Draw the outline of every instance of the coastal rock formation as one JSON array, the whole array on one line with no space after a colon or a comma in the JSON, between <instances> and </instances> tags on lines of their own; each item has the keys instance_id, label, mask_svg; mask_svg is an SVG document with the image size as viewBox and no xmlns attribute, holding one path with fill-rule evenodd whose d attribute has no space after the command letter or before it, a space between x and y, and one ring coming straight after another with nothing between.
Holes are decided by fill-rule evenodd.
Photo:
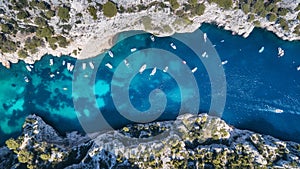
<instances>
[{"instance_id":1,"label":"coastal rock formation","mask_svg":"<svg viewBox=\"0 0 300 169\"><path fill-rule=\"evenodd\" d=\"M270 136L254 133L250 131L237 129L230 126L219 118L209 116L206 114L195 115L185 114L178 117L176 121L155 122L146 124L137 124L129 125L115 131L109 131L99 134L93 134L93 139L73 133L69 134L65 137L59 136L52 127L48 125L39 117L32 115L27 118L24 127L22 135L16 139L10 139L6 141L6 146L1 148L0 161L0 168L17 168L21 167L34 168L147 168L252 168L265 168L269 167L288 168L300 168L300 145L296 143L281 141Z\"/></svg>"},{"instance_id":2,"label":"coastal rock formation","mask_svg":"<svg viewBox=\"0 0 300 169\"><path fill-rule=\"evenodd\" d=\"M93 0L86 1L82 0L51 0L41 1L23 0L18 2L5 0L0 7L0 21L1 25L0 42L0 61L5 66L9 68L9 62L16 63L19 59L23 60L27 63L32 64L46 54L51 54L56 56L67 55L82 59L96 56L113 46L113 39L118 33L133 30L141 30L149 32L159 36L168 36L175 33L192 32L196 30L203 22L216 24L239 35L246 37L250 34L254 27L261 27L273 32L284 40L300 40L300 13L299 0L265 1L257 0L249 2L240 0L238 1L224 0L220 1L210 0L172 0L168 1L156 0L123 0L119 1ZM110 6L115 13L105 13L105 6L108 2Z\"/></svg>"}]
</instances>

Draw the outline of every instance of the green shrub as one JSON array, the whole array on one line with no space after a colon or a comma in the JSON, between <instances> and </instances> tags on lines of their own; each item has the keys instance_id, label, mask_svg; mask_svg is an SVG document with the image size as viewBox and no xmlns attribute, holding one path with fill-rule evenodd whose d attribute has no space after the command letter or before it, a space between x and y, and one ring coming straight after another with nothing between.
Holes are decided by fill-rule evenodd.
<instances>
[{"instance_id":1,"label":"green shrub","mask_svg":"<svg viewBox=\"0 0 300 169\"><path fill-rule=\"evenodd\" d=\"M242 7L243 12L246 14L248 14L250 11L250 5L248 4L243 4Z\"/></svg>"},{"instance_id":2,"label":"green shrub","mask_svg":"<svg viewBox=\"0 0 300 169\"><path fill-rule=\"evenodd\" d=\"M283 30L284 29L286 31L289 29L288 24L288 23L285 19L281 18L279 18L279 23Z\"/></svg>"},{"instance_id":3,"label":"green shrub","mask_svg":"<svg viewBox=\"0 0 300 169\"><path fill-rule=\"evenodd\" d=\"M62 36L58 36L57 39L59 46L63 48L67 47L67 45L69 44L69 40L68 42L66 38Z\"/></svg>"},{"instance_id":4,"label":"green shrub","mask_svg":"<svg viewBox=\"0 0 300 169\"><path fill-rule=\"evenodd\" d=\"M26 11L22 11L24 10L20 11L17 15L17 18L20 19L24 19L30 16L28 12Z\"/></svg>"},{"instance_id":5,"label":"green shrub","mask_svg":"<svg viewBox=\"0 0 300 169\"><path fill-rule=\"evenodd\" d=\"M288 9L284 8L279 8L278 11L278 15L283 16L284 16L290 11Z\"/></svg>"},{"instance_id":6,"label":"green shrub","mask_svg":"<svg viewBox=\"0 0 300 169\"><path fill-rule=\"evenodd\" d=\"M27 163L32 160L33 156L32 153L29 152L25 150L21 150L20 152L19 150L18 157L18 161L21 163Z\"/></svg>"},{"instance_id":7,"label":"green shrub","mask_svg":"<svg viewBox=\"0 0 300 169\"><path fill-rule=\"evenodd\" d=\"M19 142L18 144L16 140L15 142L15 140L11 138L11 139L6 140L5 145L6 143L6 145L10 150L14 150L18 149L20 145L19 146Z\"/></svg>"},{"instance_id":8,"label":"green shrub","mask_svg":"<svg viewBox=\"0 0 300 169\"><path fill-rule=\"evenodd\" d=\"M41 154L40 157L43 161L47 161L52 157L48 154Z\"/></svg>"},{"instance_id":9,"label":"green shrub","mask_svg":"<svg viewBox=\"0 0 300 169\"><path fill-rule=\"evenodd\" d=\"M277 19L277 15L273 13L269 13L267 16L269 21L271 22L275 22Z\"/></svg>"},{"instance_id":10,"label":"green shrub","mask_svg":"<svg viewBox=\"0 0 300 169\"><path fill-rule=\"evenodd\" d=\"M47 26L47 21L44 19L40 17L36 17L34 21L34 23L38 25L39 26L43 26L41 27Z\"/></svg>"},{"instance_id":11,"label":"green shrub","mask_svg":"<svg viewBox=\"0 0 300 169\"><path fill-rule=\"evenodd\" d=\"M45 27L41 28L42 27L38 28L36 32L36 36L41 37L51 37L52 36L54 32L52 28L50 27Z\"/></svg>"},{"instance_id":12,"label":"green shrub","mask_svg":"<svg viewBox=\"0 0 300 169\"><path fill-rule=\"evenodd\" d=\"M18 51L18 54L19 58L26 58L28 55L29 54L25 51L21 49L21 50Z\"/></svg>"},{"instance_id":13,"label":"green shrub","mask_svg":"<svg viewBox=\"0 0 300 169\"><path fill-rule=\"evenodd\" d=\"M117 9L116 5L112 2L109 1L107 2L103 5L103 12L106 17L114 17L117 13Z\"/></svg>"},{"instance_id":14,"label":"green shrub","mask_svg":"<svg viewBox=\"0 0 300 169\"><path fill-rule=\"evenodd\" d=\"M201 3L202 4L197 4L196 8L195 9L195 13L200 16L201 15L203 15L205 10L205 5Z\"/></svg>"},{"instance_id":15,"label":"green shrub","mask_svg":"<svg viewBox=\"0 0 300 169\"><path fill-rule=\"evenodd\" d=\"M69 10L71 10L67 7L59 7L58 12L58 14L57 14L60 18L61 19L64 21L68 21L70 17Z\"/></svg>"},{"instance_id":16,"label":"green shrub","mask_svg":"<svg viewBox=\"0 0 300 169\"><path fill-rule=\"evenodd\" d=\"M248 17L248 21L250 22L254 21L255 17L253 14L249 14Z\"/></svg>"},{"instance_id":17,"label":"green shrub","mask_svg":"<svg viewBox=\"0 0 300 169\"><path fill-rule=\"evenodd\" d=\"M188 0L189 4L191 4L193 6L197 5L197 0Z\"/></svg>"},{"instance_id":18,"label":"green shrub","mask_svg":"<svg viewBox=\"0 0 300 169\"><path fill-rule=\"evenodd\" d=\"M179 2L178 4L177 0L169 0L170 4L171 4L171 8L174 10L177 10L175 9L179 8Z\"/></svg>"},{"instance_id":19,"label":"green shrub","mask_svg":"<svg viewBox=\"0 0 300 169\"><path fill-rule=\"evenodd\" d=\"M47 19L51 19L54 15L55 17L55 12L51 10L49 10L45 12L45 16Z\"/></svg>"},{"instance_id":20,"label":"green shrub","mask_svg":"<svg viewBox=\"0 0 300 169\"><path fill-rule=\"evenodd\" d=\"M297 18L300 22L300 11L297 16Z\"/></svg>"},{"instance_id":21,"label":"green shrub","mask_svg":"<svg viewBox=\"0 0 300 169\"><path fill-rule=\"evenodd\" d=\"M4 33L11 33L9 32L13 31L13 26L10 24L1 24L1 31Z\"/></svg>"},{"instance_id":22,"label":"green shrub","mask_svg":"<svg viewBox=\"0 0 300 169\"><path fill-rule=\"evenodd\" d=\"M213 3L212 2L217 4L219 6L223 8L227 9L231 8L233 3L232 0L208 0L209 3Z\"/></svg>"},{"instance_id":23,"label":"green shrub","mask_svg":"<svg viewBox=\"0 0 300 169\"><path fill-rule=\"evenodd\" d=\"M89 12L91 16L92 16L94 20L97 20L97 11L95 7L93 6L89 6L88 9Z\"/></svg>"},{"instance_id":24,"label":"green shrub","mask_svg":"<svg viewBox=\"0 0 300 169\"><path fill-rule=\"evenodd\" d=\"M295 9L295 11L299 11L300 9L300 4L298 4L298 5Z\"/></svg>"}]
</instances>

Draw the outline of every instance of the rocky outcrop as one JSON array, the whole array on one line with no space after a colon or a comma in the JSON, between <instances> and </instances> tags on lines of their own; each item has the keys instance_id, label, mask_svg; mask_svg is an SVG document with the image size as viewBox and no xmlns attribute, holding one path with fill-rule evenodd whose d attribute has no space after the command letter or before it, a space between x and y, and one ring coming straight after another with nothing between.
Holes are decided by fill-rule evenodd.
<instances>
[{"instance_id":1,"label":"rocky outcrop","mask_svg":"<svg viewBox=\"0 0 300 169\"><path fill-rule=\"evenodd\" d=\"M300 168L300 145L296 143L281 141L273 137L231 127L219 118L209 116L206 114L195 115L185 114L178 117L176 121L155 122L146 124L135 124L126 126L118 130L110 131L100 134L93 134L93 139L88 140L86 136L80 136L77 134L64 138L58 135L52 127L43 122L41 118L33 115L28 117L24 125L24 129L22 134L17 140L11 139L6 142L7 146L1 148L0 154L1 164L0 168L16 167L39 168L151 168L257 168L273 167L282 168ZM52 138L47 136L51 134ZM28 157L24 160L24 156Z\"/></svg>"},{"instance_id":2,"label":"rocky outcrop","mask_svg":"<svg viewBox=\"0 0 300 169\"><path fill-rule=\"evenodd\" d=\"M2 24L10 24L13 33L2 38L7 44L15 42L16 49L11 52L0 52L0 60L5 66L9 67L9 62L16 63L20 58L27 63L32 64L46 54L51 54L56 56L65 55L70 55L77 58L82 59L96 56L113 46L113 37L121 32L133 30L143 30L154 34L158 36L169 36L175 33L192 32L196 30L203 22L217 24L225 29L233 31L233 33L247 37L251 32L255 26L265 28L273 32L284 40L300 40L299 31L299 9L297 9L298 0L283 0L274 4L277 10L286 9L288 12L277 21L271 21L265 16L263 17L257 14L250 12L246 14L241 8L243 1L232 1L234 2L231 8L225 9L214 3L210 3L205 0L195 1L199 4L203 4L205 9L203 14L195 15L192 10L195 9L188 0L178 0L179 8L174 9L168 1L156 0L138 0L114 1L117 7L118 13L112 18L107 17L103 14L102 7L106 0L93 0L89 1L73 0L68 1L64 0L45 0L43 4L39 3L32 6L19 9L17 4L12 4L8 1L4 1L0 15ZM41 33L50 33L50 35L42 35L42 40L35 40L36 42L27 46L39 45L30 51L24 51L26 48L26 42L32 41L32 37L36 36L39 28L44 28L46 27L50 28ZM69 11L68 19L62 19L59 15L59 7L65 7ZM36 22L36 17L43 17L46 21L48 26L43 25L43 22ZM18 17L19 13L27 11L27 18ZM266 6L270 2L264 2ZM27 3L32 5L31 0ZM7 39L12 41L5 41Z\"/></svg>"}]
</instances>

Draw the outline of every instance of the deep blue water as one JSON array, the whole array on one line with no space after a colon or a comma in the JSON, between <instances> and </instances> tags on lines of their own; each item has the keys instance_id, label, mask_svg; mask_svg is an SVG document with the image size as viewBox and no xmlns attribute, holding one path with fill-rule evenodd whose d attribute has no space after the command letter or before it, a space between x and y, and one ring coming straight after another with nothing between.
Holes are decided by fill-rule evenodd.
<instances>
[{"instance_id":1,"label":"deep blue water","mask_svg":"<svg viewBox=\"0 0 300 169\"><path fill-rule=\"evenodd\" d=\"M300 142L300 73L297 69L300 64L300 41L290 42L281 40L273 34L261 29L255 29L248 38L232 35L231 32L220 29L212 25L205 24L199 29L207 34L212 44L203 42L203 38L199 38L193 34L184 34L175 36L188 39L193 43L199 43L199 50L206 50L208 45L215 45L215 49L221 61L229 61L223 66L216 62L218 68L225 72L227 90L218 88L219 95L224 96L222 92L226 91L226 103L223 111L219 112L218 108L210 109L212 102L213 92L210 85L218 85L213 83L208 75L211 71L205 65L206 59L212 61L217 55L212 51L207 51L208 58L199 59L189 47L174 37L155 38L154 42L149 38L150 34L144 33L132 36L135 32L125 32L119 36L119 41L111 50L114 54L114 58L109 57L107 53L102 54L94 58L85 60L77 60L68 56L56 57L49 55L45 56L39 61L35 63L32 72L27 71L24 62L13 64L9 70L0 65L0 113L0 124L1 144L5 140L20 133L25 117L29 114L33 113L37 114L63 134L67 131L78 130L83 132L83 128L90 131L96 131L110 126L117 128L127 123L131 123L135 121L145 122L155 120L174 119L181 112L207 112L212 109L227 122L238 128L247 129L277 137L286 140ZM279 59L277 55L277 46L285 49L285 55ZM75 65L74 71L70 72L66 69L67 62ZM142 73L137 72L143 64L147 64L146 70ZM158 67L154 76L149 76L154 67ZM170 47L171 41L177 46L176 51ZM96 69L92 70L89 66L89 62L93 62ZM110 63L114 69L106 68L105 63ZM51 57L54 61L54 66L48 64ZM263 45L265 49L262 53L257 52ZM195 67L199 68L194 74L190 71ZM133 53L129 50L134 47L139 49ZM281 113L275 113L276 108L284 111ZM30 80L27 84L24 80L25 75ZM82 69L82 63L86 63L86 70ZM222 74L216 74L217 70L214 75L221 79ZM129 64L128 68L124 62L125 57ZM162 71L167 66L169 68L167 72ZM182 64L182 60L186 60L187 64ZM51 74L55 75L52 79Z\"/></svg>"}]
</instances>

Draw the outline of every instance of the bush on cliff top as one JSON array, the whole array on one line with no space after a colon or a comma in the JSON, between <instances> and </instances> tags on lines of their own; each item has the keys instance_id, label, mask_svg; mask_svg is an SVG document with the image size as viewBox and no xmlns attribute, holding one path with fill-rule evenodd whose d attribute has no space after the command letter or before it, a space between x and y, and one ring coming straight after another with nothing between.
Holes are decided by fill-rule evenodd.
<instances>
[{"instance_id":1,"label":"bush on cliff top","mask_svg":"<svg viewBox=\"0 0 300 169\"><path fill-rule=\"evenodd\" d=\"M212 2L217 4L217 5L226 9L227 9L231 8L233 3L232 4L232 0L208 0L209 3L213 3Z\"/></svg>"},{"instance_id":2,"label":"bush on cliff top","mask_svg":"<svg viewBox=\"0 0 300 169\"><path fill-rule=\"evenodd\" d=\"M103 5L103 12L106 17L114 17L117 13L117 8L115 4L109 1L107 2Z\"/></svg>"}]
</instances>

